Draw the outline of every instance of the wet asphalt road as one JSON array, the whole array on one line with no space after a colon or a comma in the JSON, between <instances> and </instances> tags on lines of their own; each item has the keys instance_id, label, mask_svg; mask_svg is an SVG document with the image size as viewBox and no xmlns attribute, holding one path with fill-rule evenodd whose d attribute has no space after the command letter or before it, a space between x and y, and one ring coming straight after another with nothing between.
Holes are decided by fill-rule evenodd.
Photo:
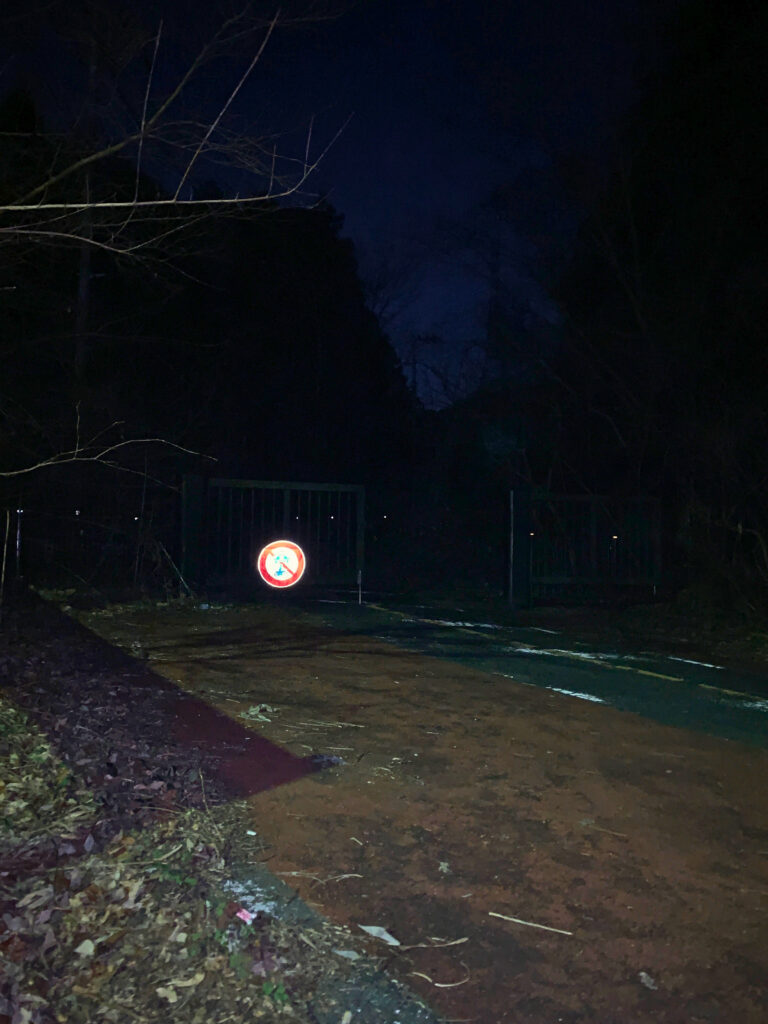
<instances>
[{"instance_id":1,"label":"wet asphalt road","mask_svg":"<svg viewBox=\"0 0 768 1024\"><path fill-rule=\"evenodd\" d=\"M644 716L668 725L687 728L761 747L768 747L768 675L739 672L719 665L640 650L621 651L607 647L596 648L555 631L449 618L429 608L392 609L376 604L361 605L340 601L317 601L306 608L330 627L376 637L407 649L459 662L497 677L550 690Z\"/></svg>"}]
</instances>

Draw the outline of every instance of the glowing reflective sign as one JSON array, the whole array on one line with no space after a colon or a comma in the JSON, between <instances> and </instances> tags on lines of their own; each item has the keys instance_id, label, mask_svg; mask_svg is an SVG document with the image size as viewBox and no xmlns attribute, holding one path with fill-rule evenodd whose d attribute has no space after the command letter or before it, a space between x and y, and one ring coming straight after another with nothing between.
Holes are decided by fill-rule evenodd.
<instances>
[{"instance_id":1,"label":"glowing reflective sign","mask_svg":"<svg viewBox=\"0 0 768 1024\"><path fill-rule=\"evenodd\" d=\"M258 557L257 565L259 573L264 581L271 586L279 588L289 587L297 583L304 573L306 566L306 560L303 550L295 543L288 540L279 540L268 543L261 551Z\"/></svg>"}]
</instances>

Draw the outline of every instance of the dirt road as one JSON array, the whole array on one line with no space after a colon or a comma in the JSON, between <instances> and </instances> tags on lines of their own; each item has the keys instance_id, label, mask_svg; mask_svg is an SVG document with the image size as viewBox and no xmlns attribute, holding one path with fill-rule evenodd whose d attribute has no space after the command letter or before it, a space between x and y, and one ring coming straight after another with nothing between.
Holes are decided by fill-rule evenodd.
<instances>
[{"instance_id":1,"label":"dirt road","mask_svg":"<svg viewBox=\"0 0 768 1024\"><path fill-rule=\"evenodd\" d=\"M180 610L128 609L84 616L92 630L149 658L153 668L298 755L327 754L344 764L250 797L250 824L268 842L268 866L329 918L351 925L380 925L401 945L379 944L392 969L451 1021L607 1024L764 1024L768 1012L768 752L660 724L623 712L404 650L375 638L330 631L315 617L261 606Z\"/></svg>"}]
</instances>

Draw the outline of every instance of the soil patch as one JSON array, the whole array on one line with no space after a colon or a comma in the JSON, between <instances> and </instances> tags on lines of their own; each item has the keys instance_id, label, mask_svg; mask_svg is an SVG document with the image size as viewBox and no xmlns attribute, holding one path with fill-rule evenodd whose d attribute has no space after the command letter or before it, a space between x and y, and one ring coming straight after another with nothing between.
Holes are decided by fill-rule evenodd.
<instances>
[{"instance_id":1,"label":"soil patch","mask_svg":"<svg viewBox=\"0 0 768 1024\"><path fill-rule=\"evenodd\" d=\"M343 759L337 767L248 797L246 814L267 845L264 859L310 904L341 925L382 927L399 945L380 944L389 969L419 991L449 1019L491 1024L558 1021L585 1024L737 1024L760 1024L768 1018L768 805L768 753L651 721L403 650L373 638L331 632L318 617L263 606L206 609L112 609L86 618L110 642L138 648L154 669L236 720L251 720L265 738L301 758L319 754Z\"/></svg>"}]
</instances>

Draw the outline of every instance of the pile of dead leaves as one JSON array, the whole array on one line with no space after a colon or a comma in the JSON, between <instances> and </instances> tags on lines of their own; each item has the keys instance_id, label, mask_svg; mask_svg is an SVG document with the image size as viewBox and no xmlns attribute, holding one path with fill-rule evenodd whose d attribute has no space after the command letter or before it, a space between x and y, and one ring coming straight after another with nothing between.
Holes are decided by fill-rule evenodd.
<instances>
[{"instance_id":1,"label":"pile of dead leaves","mask_svg":"<svg viewBox=\"0 0 768 1024\"><path fill-rule=\"evenodd\" d=\"M212 815L191 809L136 835L117 835L103 851L66 859L74 850L69 840L94 818L96 808L89 793L77 785L24 712L0 698L0 854L4 863L0 909L0 954L5 962L0 990L0 1017L15 1022L161 1020L171 1006L184 1007L184 1020L204 1022L240 1018L271 1019L294 1014L281 972L281 956L267 935L266 921L239 919L237 906L228 900L219 885L225 866L218 849L223 837ZM31 853L53 843L59 855L56 865L30 870ZM15 857L25 867L23 872L8 870Z\"/></svg>"},{"instance_id":2,"label":"pile of dead leaves","mask_svg":"<svg viewBox=\"0 0 768 1024\"><path fill-rule=\"evenodd\" d=\"M117 834L104 849L76 857L69 838L91 822L97 808L86 790L79 788L24 712L0 696L0 855L6 868L0 875L0 955L3 965L0 987L0 1021L16 1024L182 1020L197 1024L216 1024L244 1020L316 1022L311 1006L314 983L332 958L328 937L293 929L260 914L250 915L228 896L223 884L228 872L222 849L228 845L226 808L204 811L190 809L135 834ZM56 863L31 868L29 852L52 843L59 855ZM10 871L15 856L25 871Z\"/></svg>"},{"instance_id":3,"label":"pile of dead leaves","mask_svg":"<svg viewBox=\"0 0 768 1024\"><path fill-rule=\"evenodd\" d=\"M146 676L146 668L111 648L44 603L30 597L6 615L0 641L0 1024L28 1024L185 1021L191 1024L226 1024L244 1019L318 1024L345 1017L334 996L348 970L336 952L341 940L332 927L297 927L261 912L250 913L233 900L228 884L234 865L258 862L264 856L259 837L243 833L243 811L216 791L197 752L169 742L165 691Z\"/></svg>"}]
</instances>

